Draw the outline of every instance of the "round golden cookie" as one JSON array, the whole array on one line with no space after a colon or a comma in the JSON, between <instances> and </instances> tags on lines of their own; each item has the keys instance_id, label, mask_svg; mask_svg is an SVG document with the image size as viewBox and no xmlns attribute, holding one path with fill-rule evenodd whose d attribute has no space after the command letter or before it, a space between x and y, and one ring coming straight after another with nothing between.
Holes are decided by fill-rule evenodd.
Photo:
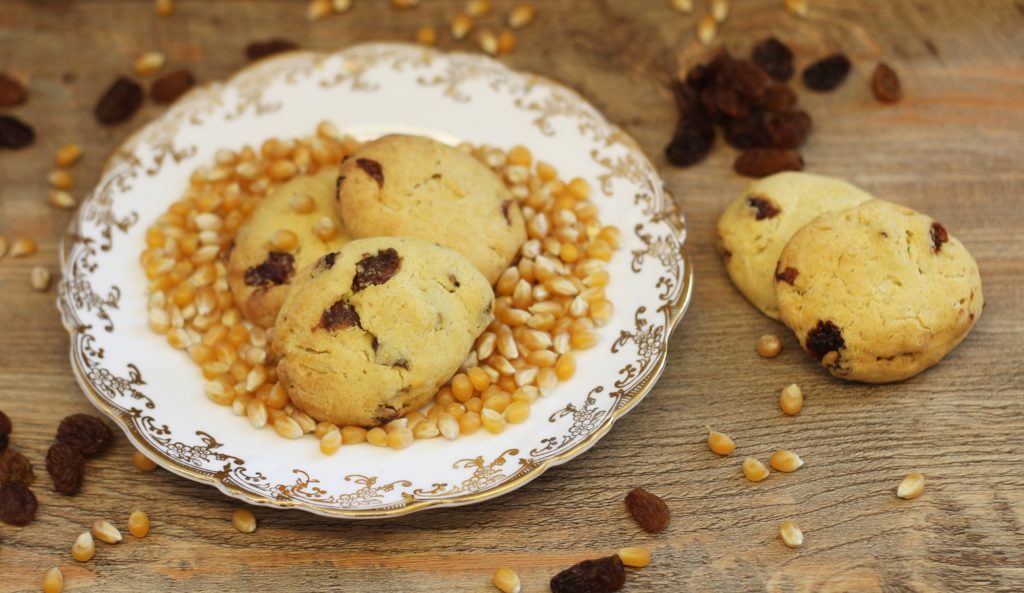
<instances>
[{"instance_id":1,"label":"round golden cookie","mask_svg":"<svg viewBox=\"0 0 1024 593\"><path fill-rule=\"evenodd\" d=\"M797 230L824 212L847 209L872 199L871 195L843 180L800 172L784 172L769 176L754 182L725 209L718 222L719 246L724 255L726 268L735 286L747 299L766 315L774 319L779 318L774 282L774 269L783 248Z\"/></svg>"},{"instance_id":2,"label":"round golden cookie","mask_svg":"<svg viewBox=\"0 0 1024 593\"><path fill-rule=\"evenodd\" d=\"M307 265L326 253L338 249L348 241L332 208L337 176L336 169L309 176L299 177L285 184L263 199L237 234L228 265L229 284L238 306L249 321L263 327L272 327L295 271ZM272 242L279 231L293 232L296 240L294 248L275 247ZM319 237L316 231L317 224L335 227L334 235L327 233Z\"/></svg>"},{"instance_id":3,"label":"round golden cookie","mask_svg":"<svg viewBox=\"0 0 1024 593\"><path fill-rule=\"evenodd\" d=\"M474 342L492 320L494 295L490 285L469 261L451 249L413 238L380 237L352 241L336 252L330 253L298 272L283 305L275 329L273 348L278 357L278 377L296 405L318 420L344 425L375 426L424 405L463 363Z\"/></svg>"},{"instance_id":4,"label":"round golden cookie","mask_svg":"<svg viewBox=\"0 0 1024 593\"><path fill-rule=\"evenodd\" d=\"M507 188L496 174L472 156L455 148L425 137L401 135L388 135L363 146L342 164L338 184L336 209L345 227L353 238L380 236L404 236L415 237L449 247L461 253L493 284L512 261L526 238L525 223L519 207Z\"/></svg>"},{"instance_id":5,"label":"round golden cookie","mask_svg":"<svg viewBox=\"0 0 1024 593\"><path fill-rule=\"evenodd\" d=\"M873 383L897 381L910 377L937 363L963 339L982 313L983 299L978 265L968 251L937 222L911 209L878 199L847 210L823 214L799 230L785 247L778 263L776 286L781 320L792 329L807 352L837 377Z\"/></svg>"}]
</instances>

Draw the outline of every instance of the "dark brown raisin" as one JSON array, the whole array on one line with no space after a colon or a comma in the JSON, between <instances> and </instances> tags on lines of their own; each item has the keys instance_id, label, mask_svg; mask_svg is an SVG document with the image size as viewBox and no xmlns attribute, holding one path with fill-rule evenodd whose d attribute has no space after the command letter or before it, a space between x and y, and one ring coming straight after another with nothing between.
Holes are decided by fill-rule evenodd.
<instances>
[{"instance_id":1,"label":"dark brown raisin","mask_svg":"<svg viewBox=\"0 0 1024 593\"><path fill-rule=\"evenodd\" d=\"M25 456L18 452L11 449L8 449L0 454L0 482L12 481L17 482L25 486L30 486L34 479L34 474L31 463Z\"/></svg>"},{"instance_id":2,"label":"dark brown raisin","mask_svg":"<svg viewBox=\"0 0 1024 593\"><path fill-rule=\"evenodd\" d=\"M253 61L275 54L296 49L298 46L294 43L290 41L282 39L272 39L264 41L252 42L246 46L245 52L248 59Z\"/></svg>"},{"instance_id":3,"label":"dark brown raisin","mask_svg":"<svg viewBox=\"0 0 1024 593\"><path fill-rule=\"evenodd\" d=\"M366 254L356 263L356 272L353 278L351 288L352 292L359 292L367 287L385 283L397 273L401 264L401 257L393 247L378 251L375 255Z\"/></svg>"},{"instance_id":4,"label":"dark brown raisin","mask_svg":"<svg viewBox=\"0 0 1024 593\"><path fill-rule=\"evenodd\" d=\"M13 426L12 422L7 414L0 410L0 434L10 434L13 430Z\"/></svg>"},{"instance_id":5,"label":"dark brown raisin","mask_svg":"<svg viewBox=\"0 0 1024 593\"><path fill-rule=\"evenodd\" d=\"M356 160L356 165L360 168L376 181L379 187L383 187L384 179L382 167L379 162L370 159L360 158Z\"/></svg>"},{"instance_id":6,"label":"dark brown raisin","mask_svg":"<svg viewBox=\"0 0 1024 593\"><path fill-rule=\"evenodd\" d=\"M5 482L0 485L0 521L11 525L20 526L27 525L34 519L38 505L36 497L28 488L17 482Z\"/></svg>"},{"instance_id":7,"label":"dark brown raisin","mask_svg":"<svg viewBox=\"0 0 1024 593\"><path fill-rule=\"evenodd\" d=\"M76 449L69 445L58 442L53 444L48 450L46 458L46 468L53 482L54 490L62 495L74 495L80 491L84 476L85 464L85 459Z\"/></svg>"},{"instance_id":8,"label":"dark brown raisin","mask_svg":"<svg viewBox=\"0 0 1024 593\"><path fill-rule=\"evenodd\" d=\"M512 223L509 212L513 202L512 200L506 200L502 202L501 207L502 213L507 222L511 227Z\"/></svg>"},{"instance_id":9,"label":"dark brown raisin","mask_svg":"<svg viewBox=\"0 0 1024 593\"><path fill-rule=\"evenodd\" d=\"M27 98L27 90L23 83L17 79L5 73L0 73L0 107L11 107L19 105L25 102Z\"/></svg>"},{"instance_id":10,"label":"dark brown raisin","mask_svg":"<svg viewBox=\"0 0 1024 593\"><path fill-rule=\"evenodd\" d=\"M833 90L843 82L851 70L851 61L844 54L832 54L808 66L803 72L803 79L805 84L809 89L822 92Z\"/></svg>"},{"instance_id":11,"label":"dark brown raisin","mask_svg":"<svg viewBox=\"0 0 1024 593\"><path fill-rule=\"evenodd\" d=\"M793 52L785 45L774 37L770 37L758 43L753 49L751 60L764 71L767 75L776 80L782 82L788 81L794 73L793 58Z\"/></svg>"},{"instance_id":12,"label":"dark brown raisin","mask_svg":"<svg viewBox=\"0 0 1024 593\"><path fill-rule=\"evenodd\" d=\"M194 76L190 71L183 69L178 69L162 76L153 82L150 91L150 96L156 103L163 104L169 104L174 103L177 99L194 86L195 82Z\"/></svg>"},{"instance_id":13,"label":"dark brown raisin","mask_svg":"<svg viewBox=\"0 0 1024 593\"><path fill-rule=\"evenodd\" d=\"M871 82L873 93L877 100L884 103L896 103L901 99L902 95L901 85L897 74L891 67L884 63L879 63L873 73Z\"/></svg>"},{"instance_id":14,"label":"dark brown raisin","mask_svg":"<svg viewBox=\"0 0 1024 593\"><path fill-rule=\"evenodd\" d=\"M764 109L770 112L780 112L792 109L797 103L797 97L795 93L789 86L781 84L775 84L770 86L766 93L764 101Z\"/></svg>"},{"instance_id":15,"label":"dark brown raisin","mask_svg":"<svg viewBox=\"0 0 1024 593\"><path fill-rule=\"evenodd\" d=\"M670 513L667 505L660 497L642 488L638 487L629 492L625 499L627 509L642 529L650 533L656 533L662 531L670 524Z\"/></svg>"},{"instance_id":16,"label":"dark brown raisin","mask_svg":"<svg viewBox=\"0 0 1024 593\"><path fill-rule=\"evenodd\" d=\"M845 346L845 342L843 338L841 330L832 322L819 320L818 324L808 332L805 342L805 346L809 354L816 359L820 361L830 352L837 352Z\"/></svg>"},{"instance_id":17,"label":"dark brown raisin","mask_svg":"<svg viewBox=\"0 0 1024 593\"><path fill-rule=\"evenodd\" d=\"M6 450L9 444L9 435L6 433L0 433L0 453Z\"/></svg>"},{"instance_id":18,"label":"dark brown raisin","mask_svg":"<svg viewBox=\"0 0 1024 593\"><path fill-rule=\"evenodd\" d=\"M259 265L248 268L244 275L245 285L265 287L271 285L280 285L286 283L294 272L294 256L286 252L270 251L265 261Z\"/></svg>"},{"instance_id":19,"label":"dark brown raisin","mask_svg":"<svg viewBox=\"0 0 1024 593\"><path fill-rule=\"evenodd\" d=\"M782 211L772 200L758 196L750 196L747 201L749 206L755 209L755 219L758 220L770 219L778 215Z\"/></svg>"},{"instance_id":20,"label":"dark brown raisin","mask_svg":"<svg viewBox=\"0 0 1024 593\"><path fill-rule=\"evenodd\" d=\"M942 244L948 242L949 239L947 230L939 222L933 222L931 226L930 233L932 244L932 249L934 253L940 253L942 246Z\"/></svg>"},{"instance_id":21,"label":"dark brown raisin","mask_svg":"<svg viewBox=\"0 0 1024 593\"><path fill-rule=\"evenodd\" d=\"M336 251L325 255L322 259L323 265L325 269L329 269L333 268L337 255Z\"/></svg>"},{"instance_id":22,"label":"dark brown raisin","mask_svg":"<svg viewBox=\"0 0 1024 593\"><path fill-rule=\"evenodd\" d=\"M321 328L330 331L345 329L351 327L360 327L360 319L353 305L346 300L343 299L338 301L322 313L319 323L314 329Z\"/></svg>"},{"instance_id":23,"label":"dark brown raisin","mask_svg":"<svg viewBox=\"0 0 1024 593\"><path fill-rule=\"evenodd\" d=\"M94 113L97 120L103 125L113 125L130 119L139 109L143 100L143 91L141 86L135 82L125 77L120 77L111 85L100 99L95 108Z\"/></svg>"},{"instance_id":24,"label":"dark brown raisin","mask_svg":"<svg viewBox=\"0 0 1024 593\"><path fill-rule=\"evenodd\" d=\"M786 267L782 272L777 271L775 276L777 281L783 281L791 285L794 285L795 280L798 275L798 270L794 268L790 267Z\"/></svg>"},{"instance_id":25,"label":"dark brown raisin","mask_svg":"<svg viewBox=\"0 0 1024 593\"><path fill-rule=\"evenodd\" d=\"M550 587L552 593L611 593L624 587L626 576L623 563L618 555L580 562L552 577Z\"/></svg>"},{"instance_id":26,"label":"dark brown raisin","mask_svg":"<svg viewBox=\"0 0 1024 593\"><path fill-rule=\"evenodd\" d=\"M18 149L26 146L32 143L35 137L33 128L16 117L5 115L0 115L0 148Z\"/></svg>"},{"instance_id":27,"label":"dark brown raisin","mask_svg":"<svg viewBox=\"0 0 1024 593\"><path fill-rule=\"evenodd\" d=\"M719 86L727 86L733 89L753 106L761 104L769 88L774 83L767 75L751 61L734 59L726 55L722 60L720 69L716 77L716 81Z\"/></svg>"},{"instance_id":28,"label":"dark brown raisin","mask_svg":"<svg viewBox=\"0 0 1024 593\"><path fill-rule=\"evenodd\" d=\"M409 362L405 359L399 359L392 363L392 367L398 367L407 370L409 369Z\"/></svg>"},{"instance_id":29,"label":"dark brown raisin","mask_svg":"<svg viewBox=\"0 0 1024 593\"><path fill-rule=\"evenodd\" d=\"M697 163L705 158L713 146L715 135L714 129L710 121L702 115L695 112L681 115L672 139L665 151L668 161L677 166L689 166Z\"/></svg>"},{"instance_id":30,"label":"dark brown raisin","mask_svg":"<svg viewBox=\"0 0 1024 593\"><path fill-rule=\"evenodd\" d=\"M770 137L765 125L765 116L761 111L757 111L744 118L731 121L724 125L724 135L727 142L732 146L742 149L766 147L770 146Z\"/></svg>"},{"instance_id":31,"label":"dark brown raisin","mask_svg":"<svg viewBox=\"0 0 1024 593\"><path fill-rule=\"evenodd\" d=\"M803 145L812 127L812 121L809 115L803 111L787 111L781 113L777 113L767 118L764 127L769 140L769 146L773 148L797 148Z\"/></svg>"},{"instance_id":32,"label":"dark brown raisin","mask_svg":"<svg viewBox=\"0 0 1024 593\"><path fill-rule=\"evenodd\" d=\"M101 452L111 439L113 435L109 427L98 417L86 414L74 414L63 419L59 425L56 437L57 442L68 445L85 457L91 457Z\"/></svg>"},{"instance_id":33,"label":"dark brown raisin","mask_svg":"<svg viewBox=\"0 0 1024 593\"><path fill-rule=\"evenodd\" d=\"M673 96L675 100L677 109L679 113L690 113L700 108L699 97L698 91L691 85L681 80L676 79L672 84Z\"/></svg>"},{"instance_id":34,"label":"dark brown raisin","mask_svg":"<svg viewBox=\"0 0 1024 593\"><path fill-rule=\"evenodd\" d=\"M734 164L735 171L743 175L755 177L762 177L783 171L802 171L804 163L800 153L794 150L755 148L744 151L738 156Z\"/></svg>"}]
</instances>

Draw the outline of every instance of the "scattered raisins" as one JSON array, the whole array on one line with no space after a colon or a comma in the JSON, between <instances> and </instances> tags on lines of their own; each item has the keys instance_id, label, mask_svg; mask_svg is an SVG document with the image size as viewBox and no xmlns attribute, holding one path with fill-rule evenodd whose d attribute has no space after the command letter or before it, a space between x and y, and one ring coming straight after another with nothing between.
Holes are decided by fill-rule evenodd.
<instances>
[{"instance_id":1,"label":"scattered raisins","mask_svg":"<svg viewBox=\"0 0 1024 593\"><path fill-rule=\"evenodd\" d=\"M764 109L770 112L780 112L787 111L795 107L797 101L797 97L795 93L789 86L782 84L775 84L770 86L766 94L764 102Z\"/></svg>"},{"instance_id":2,"label":"scattered raisins","mask_svg":"<svg viewBox=\"0 0 1024 593\"><path fill-rule=\"evenodd\" d=\"M53 482L54 490L62 495L74 495L80 491L84 476L85 464L85 459L76 449L69 445L58 442L53 444L48 450L46 458L46 468Z\"/></svg>"},{"instance_id":3,"label":"scattered raisins","mask_svg":"<svg viewBox=\"0 0 1024 593\"><path fill-rule=\"evenodd\" d=\"M791 267L787 267L780 272L777 271L775 276L777 281L783 281L791 285L794 285L795 280L798 275L798 270Z\"/></svg>"},{"instance_id":4,"label":"scattered raisins","mask_svg":"<svg viewBox=\"0 0 1024 593\"><path fill-rule=\"evenodd\" d=\"M642 488L638 487L629 492L625 499L627 509L642 529L650 533L656 533L662 531L670 524L670 512L666 503L658 496Z\"/></svg>"},{"instance_id":5,"label":"scattered raisins","mask_svg":"<svg viewBox=\"0 0 1024 593\"><path fill-rule=\"evenodd\" d=\"M338 253L336 252L332 252L323 256L321 260L322 264L325 269L332 269L337 257Z\"/></svg>"},{"instance_id":6,"label":"scattered raisins","mask_svg":"<svg viewBox=\"0 0 1024 593\"><path fill-rule=\"evenodd\" d=\"M731 146L741 149L768 147L771 141L766 125L764 113L756 112L744 118L728 122L724 127L724 135L726 140Z\"/></svg>"},{"instance_id":7,"label":"scattered raisins","mask_svg":"<svg viewBox=\"0 0 1024 593\"><path fill-rule=\"evenodd\" d=\"M948 242L949 239L947 230L939 222L933 222L931 226L930 233L932 244L932 249L934 253L939 253L942 247L942 244Z\"/></svg>"},{"instance_id":8,"label":"scattered raisins","mask_svg":"<svg viewBox=\"0 0 1024 593\"><path fill-rule=\"evenodd\" d=\"M25 456L18 452L11 449L8 449L0 453L0 482L14 481L26 486L30 486L34 479L34 474L31 463Z\"/></svg>"},{"instance_id":9,"label":"scattered raisins","mask_svg":"<svg viewBox=\"0 0 1024 593\"><path fill-rule=\"evenodd\" d=\"M0 410L0 434L9 435L13 430L13 426L12 422L7 414Z\"/></svg>"},{"instance_id":10,"label":"scattered raisins","mask_svg":"<svg viewBox=\"0 0 1024 593\"><path fill-rule=\"evenodd\" d=\"M33 128L16 117L5 115L0 115L0 148L18 149L26 146L32 143L35 137Z\"/></svg>"},{"instance_id":11,"label":"scattered raisins","mask_svg":"<svg viewBox=\"0 0 1024 593\"><path fill-rule=\"evenodd\" d=\"M401 258L394 248L380 250L374 255L366 254L356 263L356 272L353 278L351 288L352 292L358 292L370 286L383 284L392 278L399 270L401 263Z\"/></svg>"},{"instance_id":12,"label":"scattered raisins","mask_svg":"<svg viewBox=\"0 0 1024 593\"><path fill-rule=\"evenodd\" d=\"M740 174L753 177L762 177L783 171L798 171L803 169L803 159L799 152L793 150L762 148L753 148L745 151L738 156L734 164L735 171Z\"/></svg>"},{"instance_id":13,"label":"scattered raisins","mask_svg":"<svg viewBox=\"0 0 1024 593\"><path fill-rule=\"evenodd\" d=\"M774 37L769 37L756 45L753 49L751 59L763 71L772 78L782 83L792 78L794 71L793 60L794 56L792 51L784 44Z\"/></svg>"},{"instance_id":14,"label":"scattered raisins","mask_svg":"<svg viewBox=\"0 0 1024 593\"><path fill-rule=\"evenodd\" d=\"M803 79L805 84L809 89L821 92L830 91L836 88L845 80L851 69L851 62L844 54L832 54L808 66L803 72Z\"/></svg>"},{"instance_id":15,"label":"scattered raisins","mask_svg":"<svg viewBox=\"0 0 1024 593\"><path fill-rule=\"evenodd\" d=\"M19 105L25 102L27 98L27 90L22 82L12 76L5 73L0 73L0 107L11 107Z\"/></svg>"},{"instance_id":16,"label":"scattered raisins","mask_svg":"<svg viewBox=\"0 0 1024 593\"><path fill-rule=\"evenodd\" d=\"M803 145L812 127L812 121L809 115L803 111L794 110L774 114L766 119L764 126L768 139L768 146L772 148L798 148Z\"/></svg>"},{"instance_id":17,"label":"scattered raisins","mask_svg":"<svg viewBox=\"0 0 1024 593\"><path fill-rule=\"evenodd\" d=\"M112 433L109 427L98 417L86 414L74 414L63 419L59 425L56 437L57 442L68 445L85 457L92 457L101 452L112 438Z\"/></svg>"},{"instance_id":18,"label":"scattered raisins","mask_svg":"<svg viewBox=\"0 0 1024 593\"><path fill-rule=\"evenodd\" d=\"M891 67L884 63L879 63L874 71L871 82L873 93L877 100L884 103L896 103L902 98L902 91L899 79L896 73Z\"/></svg>"},{"instance_id":19,"label":"scattered raisins","mask_svg":"<svg viewBox=\"0 0 1024 593\"><path fill-rule=\"evenodd\" d=\"M840 329L831 321L825 321L819 320L818 324L808 332L805 343L806 349L810 355L820 361L830 352L836 352L845 347L845 342Z\"/></svg>"},{"instance_id":20,"label":"scattered raisins","mask_svg":"<svg viewBox=\"0 0 1024 593\"><path fill-rule=\"evenodd\" d=\"M328 309L323 312L319 323L317 327L330 331L348 328L349 327L360 327L361 320L353 305L346 300L343 299L336 302Z\"/></svg>"},{"instance_id":21,"label":"scattered raisins","mask_svg":"<svg viewBox=\"0 0 1024 593\"><path fill-rule=\"evenodd\" d=\"M552 577L550 584L551 593L609 593L620 590L624 585L626 577L623 562L617 554L608 557L580 562Z\"/></svg>"},{"instance_id":22,"label":"scattered raisins","mask_svg":"<svg viewBox=\"0 0 1024 593\"><path fill-rule=\"evenodd\" d=\"M0 453L6 450L9 444L9 435L6 433L0 433Z\"/></svg>"},{"instance_id":23,"label":"scattered raisins","mask_svg":"<svg viewBox=\"0 0 1024 593\"><path fill-rule=\"evenodd\" d=\"M38 505L35 495L24 485L13 481L0 484L0 521L11 525L20 526L27 525L34 519Z\"/></svg>"},{"instance_id":24,"label":"scattered raisins","mask_svg":"<svg viewBox=\"0 0 1024 593\"><path fill-rule=\"evenodd\" d=\"M665 150L666 157L673 164L679 166L689 166L701 161L708 155L714 143L715 135L714 129L710 121L701 114L693 113L681 114L681 115L672 139Z\"/></svg>"},{"instance_id":25,"label":"scattered raisins","mask_svg":"<svg viewBox=\"0 0 1024 593\"><path fill-rule=\"evenodd\" d=\"M141 106L144 94L141 86L135 82L125 77L120 77L111 85L100 99L95 108L94 113L97 120L103 125L113 125L130 119L138 110Z\"/></svg>"},{"instance_id":26,"label":"scattered raisins","mask_svg":"<svg viewBox=\"0 0 1024 593\"><path fill-rule=\"evenodd\" d=\"M755 209L755 219L758 220L770 219L778 215L782 211L772 200L758 196L750 196L747 201L749 206Z\"/></svg>"},{"instance_id":27,"label":"scattered raisins","mask_svg":"<svg viewBox=\"0 0 1024 593\"><path fill-rule=\"evenodd\" d=\"M281 285L287 282L294 272L294 256L286 252L270 251L264 263L248 268L244 275L244 281L246 285L264 287L271 285Z\"/></svg>"},{"instance_id":28,"label":"scattered raisins","mask_svg":"<svg viewBox=\"0 0 1024 593\"><path fill-rule=\"evenodd\" d=\"M362 158L356 159L356 164L368 175L375 180L379 187L383 187L384 179L383 172L381 164L374 160Z\"/></svg>"},{"instance_id":29,"label":"scattered raisins","mask_svg":"<svg viewBox=\"0 0 1024 593\"><path fill-rule=\"evenodd\" d=\"M178 69L162 76L153 82L150 91L150 96L156 103L163 104L169 104L174 103L177 99L194 86L195 82L194 77L190 71L183 69Z\"/></svg>"},{"instance_id":30,"label":"scattered raisins","mask_svg":"<svg viewBox=\"0 0 1024 593\"><path fill-rule=\"evenodd\" d=\"M245 51L247 57L251 62L268 56L287 51L295 50L299 47L294 43L290 41L282 39L272 39L264 41L252 42L246 46Z\"/></svg>"}]
</instances>

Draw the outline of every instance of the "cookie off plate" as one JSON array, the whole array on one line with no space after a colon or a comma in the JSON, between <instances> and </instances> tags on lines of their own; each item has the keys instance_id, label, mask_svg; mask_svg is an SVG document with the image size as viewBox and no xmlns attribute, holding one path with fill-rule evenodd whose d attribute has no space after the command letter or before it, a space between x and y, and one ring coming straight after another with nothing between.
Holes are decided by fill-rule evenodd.
<instances>
[{"instance_id":1,"label":"cookie off plate","mask_svg":"<svg viewBox=\"0 0 1024 593\"><path fill-rule=\"evenodd\" d=\"M166 469L253 504L296 508L324 515L354 518L390 517L432 507L468 504L505 494L589 449L651 390L666 362L669 335L685 311L692 291L692 270L684 249L686 230L682 217L653 166L633 140L572 90L539 76L514 71L482 55L443 52L405 44L365 44L332 53L292 52L257 61L225 82L194 89L159 118L135 133L110 156L99 184L83 203L64 240L59 305L71 342L71 366L88 400L118 424L136 447ZM616 308L594 348L576 353L577 373L533 404L530 418L495 435L482 431L450 441L439 438L418 441L404 451L350 444L328 457L320 452L312 435L287 441L270 430L254 430L247 419L206 399L203 374L184 352L173 349L147 325L147 279L139 262L147 227L182 195L195 169L214 160L216 151L309 134L323 119L362 141L393 132L424 135L449 143L529 148L536 159L552 164L565 178L580 177L589 183L601 219L622 229L622 246L610 260L607 296Z\"/></svg>"}]
</instances>

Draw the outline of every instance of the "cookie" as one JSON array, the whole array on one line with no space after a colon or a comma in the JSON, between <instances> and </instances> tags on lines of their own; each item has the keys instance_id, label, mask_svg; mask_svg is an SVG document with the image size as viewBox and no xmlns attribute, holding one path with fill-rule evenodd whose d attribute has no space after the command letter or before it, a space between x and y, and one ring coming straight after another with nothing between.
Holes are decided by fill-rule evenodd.
<instances>
[{"instance_id":1,"label":"cookie","mask_svg":"<svg viewBox=\"0 0 1024 593\"><path fill-rule=\"evenodd\" d=\"M277 375L295 404L318 420L344 425L372 426L385 423L428 402L440 387L461 367L475 340L493 319L494 295L488 282L467 259L450 249L413 238L380 237L352 241L336 252L329 253L297 273L275 326L274 349L278 357Z\"/></svg>"},{"instance_id":2,"label":"cookie","mask_svg":"<svg viewBox=\"0 0 1024 593\"><path fill-rule=\"evenodd\" d=\"M978 264L960 242L929 217L908 208L880 200L872 200L849 210L823 214L799 230L785 247L778 262L776 289L782 321L793 330L805 350L837 377L872 383L896 381L911 377L937 363L963 339L982 313L983 299Z\"/></svg>"},{"instance_id":3,"label":"cookie","mask_svg":"<svg viewBox=\"0 0 1024 593\"><path fill-rule=\"evenodd\" d=\"M353 238L380 236L410 236L449 247L463 254L493 284L512 261L526 238L524 219L518 205L499 177L471 155L452 147L425 137L398 135L388 135L365 145L342 164L339 177L336 209L343 224Z\"/></svg>"},{"instance_id":4,"label":"cookie","mask_svg":"<svg viewBox=\"0 0 1024 593\"><path fill-rule=\"evenodd\" d=\"M247 319L257 325L267 328L273 325L294 273L326 253L339 248L348 241L334 213L333 204L337 173L333 170L298 178L286 183L262 200L239 230L228 263L228 281L237 304ZM290 245L292 237L287 236L287 231L293 234L294 246ZM324 230L324 226L335 229L333 233ZM316 226L321 225L319 235Z\"/></svg>"},{"instance_id":5,"label":"cookie","mask_svg":"<svg viewBox=\"0 0 1024 593\"><path fill-rule=\"evenodd\" d=\"M774 319L779 319L774 282L774 269L783 248L797 230L824 212L851 208L872 198L869 194L842 180L800 172L785 172L766 177L753 183L725 209L718 222L719 245L724 255L726 269L735 286L753 304L766 315Z\"/></svg>"}]
</instances>

